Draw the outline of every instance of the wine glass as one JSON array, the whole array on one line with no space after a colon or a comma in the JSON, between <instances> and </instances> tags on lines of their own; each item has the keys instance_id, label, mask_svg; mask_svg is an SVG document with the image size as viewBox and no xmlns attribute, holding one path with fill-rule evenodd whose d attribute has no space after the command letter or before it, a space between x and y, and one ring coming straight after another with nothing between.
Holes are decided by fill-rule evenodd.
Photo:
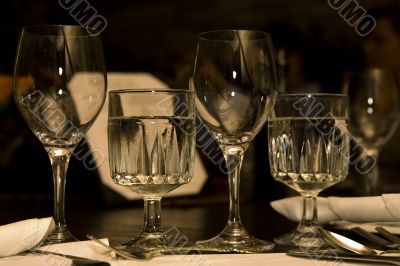
<instances>
[{"instance_id":1,"label":"wine glass","mask_svg":"<svg viewBox=\"0 0 400 266\"><path fill-rule=\"evenodd\" d=\"M347 125L348 117L348 99L346 95L334 94L283 94L278 97L268 125L268 135L269 157L272 175L276 181L281 182L300 193L303 198L303 208L302 219L295 230L273 240L280 245L315 248L326 246L325 242L318 234L316 228L319 227L316 202L317 195L323 190L345 179L348 173L349 157L349 137Z\"/></svg>"},{"instance_id":2,"label":"wine glass","mask_svg":"<svg viewBox=\"0 0 400 266\"><path fill-rule=\"evenodd\" d=\"M139 248L146 249L170 245L168 236L161 230L161 199L163 195L189 182L193 175L195 147L195 128L194 95L193 91L172 89L158 89L136 90L127 89L125 90L116 90L109 92L109 108L108 127L109 159L112 179L117 184L122 185L142 196L144 200L144 229L137 237L119 248L127 251Z\"/></svg>"},{"instance_id":3,"label":"wine glass","mask_svg":"<svg viewBox=\"0 0 400 266\"><path fill-rule=\"evenodd\" d=\"M229 216L227 224L221 233L209 240L199 241L195 244L201 246L219 248L223 251L230 252L261 252L270 250L274 247L273 243L257 239L249 234L241 222L239 207L239 189L241 165L246 149L265 123L273 105L276 94L276 78L272 42L269 34L264 32L243 30L223 30L201 33L198 37L198 42L193 74L190 85L195 89L196 95L195 101L197 112L203 122L212 132L224 154L228 172L229 190Z\"/></svg>"},{"instance_id":4,"label":"wine glass","mask_svg":"<svg viewBox=\"0 0 400 266\"><path fill-rule=\"evenodd\" d=\"M400 111L398 85L398 80L395 72L385 69L374 68L360 71L349 72L345 74L343 82L343 92L349 96L350 102L350 129L358 144L360 144L362 156L365 156L365 162L370 161L376 163L370 165L369 169L357 169L359 172L366 173L366 178L361 185L361 193L367 195L379 195L380 193L378 160L381 149L393 135L398 126Z\"/></svg>"},{"instance_id":5,"label":"wine glass","mask_svg":"<svg viewBox=\"0 0 400 266\"><path fill-rule=\"evenodd\" d=\"M76 240L67 228L64 207L66 174L69 160L75 148L96 118L105 101L107 77L101 40L98 35L91 35L96 30L76 26L54 25L24 27L19 40L14 73L14 97L20 112L33 132L43 145L49 156L52 165L54 184L54 209L55 229L45 242L45 244L68 242Z\"/></svg>"}]
</instances>

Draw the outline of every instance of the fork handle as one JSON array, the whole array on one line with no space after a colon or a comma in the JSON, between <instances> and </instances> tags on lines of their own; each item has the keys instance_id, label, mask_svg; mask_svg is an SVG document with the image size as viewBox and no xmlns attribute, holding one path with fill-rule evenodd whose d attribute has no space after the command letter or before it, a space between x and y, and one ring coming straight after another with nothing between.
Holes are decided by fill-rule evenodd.
<instances>
[{"instance_id":1,"label":"fork handle","mask_svg":"<svg viewBox=\"0 0 400 266\"><path fill-rule=\"evenodd\" d=\"M351 229L354 232L365 239L385 249L399 249L400 246L399 245L388 241L371 233L360 227L355 227Z\"/></svg>"},{"instance_id":2,"label":"fork handle","mask_svg":"<svg viewBox=\"0 0 400 266\"><path fill-rule=\"evenodd\" d=\"M375 228L378 232L392 242L400 245L400 237L390 232L384 228L380 226L379 226Z\"/></svg>"}]
</instances>

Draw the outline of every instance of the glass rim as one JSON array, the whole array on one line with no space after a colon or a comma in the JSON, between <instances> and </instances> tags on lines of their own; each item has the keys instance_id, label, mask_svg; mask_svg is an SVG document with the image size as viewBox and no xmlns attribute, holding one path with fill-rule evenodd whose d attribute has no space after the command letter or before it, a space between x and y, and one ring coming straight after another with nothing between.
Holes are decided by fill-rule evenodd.
<instances>
[{"instance_id":1,"label":"glass rim","mask_svg":"<svg viewBox=\"0 0 400 266\"><path fill-rule=\"evenodd\" d=\"M312 96L319 97L325 97L323 98L331 97L344 98L348 98L348 96L347 94L337 93L292 93L294 94L288 93L284 93L282 94L278 94L278 98L286 98L303 97L307 96L312 97Z\"/></svg>"},{"instance_id":2,"label":"glass rim","mask_svg":"<svg viewBox=\"0 0 400 266\"><path fill-rule=\"evenodd\" d=\"M233 41L231 40L220 38L213 38L207 37L205 36L210 35L214 33L223 33L242 32L250 32L258 34L260 34L260 37L254 38L245 41L256 41L260 40L267 39L271 40L271 34L267 32L259 30L238 29L237 29L229 29L225 30L212 30L201 32L197 35L199 40L203 40L220 42Z\"/></svg>"},{"instance_id":3,"label":"glass rim","mask_svg":"<svg viewBox=\"0 0 400 266\"><path fill-rule=\"evenodd\" d=\"M22 33L25 34L41 36L55 37L60 36L60 34L56 34L42 33L34 31L36 28L36 30L45 29L69 28L74 29L80 29L83 31L81 32L86 32L86 34L77 34L65 33L66 36L71 37L91 37L96 36L100 33L97 29L89 27L85 27L77 25L73 25L53 24L40 24L36 25L26 26L22 28Z\"/></svg>"},{"instance_id":4,"label":"glass rim","mask_svg":"<svg viewBox=\"0 0 400 266\"><path fill-rule=\"evenodd\" d=\"M186 94L194 94L194 91L192 90L179 89L163 88L140 88L136 89L121 89L109 90L108 93L111 94L115 94L134 93L150 93L154 94L163 93L170 93L170 92Z\"/></svg>"},{"instance_id":5,"label":"glass rim","mask_svg":"<svg viewBox=\"0 0 400 266\"><path fill-rule=\"evenodd\" d=\"M320 117L324 117L327 115L341 119L349 119L349 98L347 94L331 93L294 93L292 94L280 94L277 98L270 117L271 120L279 120L286 119L290 117L313 118ZM300 106L296 106L299 102Z\"/></svg>"}]
</instances>

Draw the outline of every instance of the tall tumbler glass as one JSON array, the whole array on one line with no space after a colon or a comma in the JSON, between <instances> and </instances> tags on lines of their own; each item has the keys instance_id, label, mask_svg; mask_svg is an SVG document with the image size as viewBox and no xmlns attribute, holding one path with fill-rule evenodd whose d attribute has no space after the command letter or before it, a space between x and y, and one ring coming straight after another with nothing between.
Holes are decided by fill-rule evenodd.
<instances>
[{"instance_id":1,"label":"tall tumbler glass","mask_svg":"<svg viewBox=\"0 0 400 266\"><path fill-rule=\"evenodd\" d=\"M194 92L187 90L161 89L147 89L145 90L116 90L109 93L108 141L109 147L109 160L112 180L117 184L124 186L143 197L144 201L144 227L142 232L134 239L119 248L127 251L139 248L155 248L169 245L168 239L161 228L161 199L163 195L189 182L192 178L193 174L195 147L195 129Z\"/></svg>"}]
</instances>

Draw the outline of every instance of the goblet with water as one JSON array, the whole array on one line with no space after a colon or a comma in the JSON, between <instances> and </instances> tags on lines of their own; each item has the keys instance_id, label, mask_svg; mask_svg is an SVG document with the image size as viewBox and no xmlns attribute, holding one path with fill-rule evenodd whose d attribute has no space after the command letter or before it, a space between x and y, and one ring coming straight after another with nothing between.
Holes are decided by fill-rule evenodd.
<instances>
[{"instance_id":1,"label":"goblet with water","mask_svg":"<svg viewBox=\"0 0 400 266\"><path fill-rule=\"evenodd\" d=\"M316 230L319 226L317 213L316 198L321 191L345 179L348 173L349 155L348 112L348 99L346 95L322 94L285 94L279 95L268 124L268 135L269 157L272 177L300 193L303 199L303 213L301 221L295 230L285 235L274 239L276 243L287 246L308 247L323 247L325 243Z\"/></svg>"},{"instance_id":2,"label":"goblet with water","mask_svg":"<svg viewBox=\"0 0 400 266\"><path fill-rule=\"evenodd\" d=\"M144 227L142 232L135 238L119 248L125 250L140 248L144 249L155 248L169 245L168 239L165 233L161 228L161 199L167 193L187 183L192 179L194 162L195 146L195 130L194 97L194 91L170 89L147 89L145 90L114 90L109 93L108 137L109 151L109 162L113 181L142 196L144 200Z\"/></svg>"}]
</instances>

